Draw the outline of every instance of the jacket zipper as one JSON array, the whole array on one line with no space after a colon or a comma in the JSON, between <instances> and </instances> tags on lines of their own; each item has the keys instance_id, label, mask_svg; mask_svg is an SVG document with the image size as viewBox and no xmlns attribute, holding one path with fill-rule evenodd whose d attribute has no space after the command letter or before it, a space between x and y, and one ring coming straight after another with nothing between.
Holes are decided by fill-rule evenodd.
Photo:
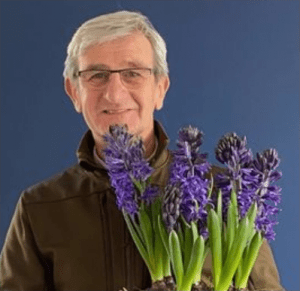
<instances>
[{"instance_id":1,"label":"jacket zipper","mask_svg":"<svg viewBox=\"0 0 300 291\"><path fill-rule=\"evenodd\" d=\"M114 281L113 283L113 280L112 258L111 256L111 245L110 232L109 219L106 207L107 198L105 193L104 193L99 197L100 199L100 213L102 225L103 234L104 252L104 257L106 269L105 271L106 273L106 291L113 290Z\"/></svg>"},{"instance_id":2,"label":"jacket zipper","mask_svg":"<svg viewBox=\"0 0 300 291\"><path fill-rule=\"evenodd\" d=\"M131 268L134 267L130 265L130 258L131 260L130 253L130 246L129 244L130 242L127 230L127 226L126 224L124 228L125 246L125 266L125 275L126 281L125 279L126 284L126 288L130 288L128 287L131 286L130 277L129 270L130 272L130 266Z\"/></svg>"}]
</instances>

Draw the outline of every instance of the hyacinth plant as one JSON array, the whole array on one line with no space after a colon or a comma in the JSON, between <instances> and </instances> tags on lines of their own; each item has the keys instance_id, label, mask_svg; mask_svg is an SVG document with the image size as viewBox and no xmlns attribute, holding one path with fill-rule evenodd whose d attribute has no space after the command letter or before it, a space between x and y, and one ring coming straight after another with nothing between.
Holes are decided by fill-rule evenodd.
<instances>
[{"instance_id":1,"label":"hyacinth plant","mask_svg":"<svg viewBox=\"0 0 300 291\"><path fill-rule=\"evenodd\" d=\"M216 175L214 179L216 185L217 193L214 193L215 207L209 211L208 220L208 227L210 235L210 246L212 254L213 270L213 277L214 289L220 291L226 291L231 285L238 289L246 289L250 273L252 269L264 239L274 239L275 235L272 227L277 223L274 217L279 211L277 206L280 201L280 188L270 184L276 181L281 177L281 173L275 170L279 163L278 155L275 149L265 150L262 154L258 154L254 160L251 150L246 148L246 136L242 139L234 133L229 133L220 139L215 152L217 160L226 166L225 171Z\"/></svg>"},{"instance_id":2,"label":"hyacinth plant","mask_svg":"<svg viewBox=\"0 0 300 291\"><path fill-rule=\"evenodd\" d=\"M108 170L111 185L115 189L117 206L122 212L128 228L137 248L145 263L150 273L151 278L153 285L157 282L164 282L164 278L171 278L171 273L170 260L161 240L157 218L160 212L161 206L161 202L159 198L159 188L150 183L150 177L153 171L149 164L144 157L144 149L142 139L129 133L126 125L114 125L109 127L109 131L103 138L107 145L103 152Z\"/></svg>"},{"instance_id":3,"label":"hyacinth plant","mask_svg":"<svg viewBox=\"0 0 300 291\"><path fill-rule=\"evenodd\" d=\"M172 268L176 281L177 290L184 291L189 291L200 283L201 279L201 272L204 261L208 251L208 234L206 222L207 220L207 213L206 208L210 201L209 197L212 189L212 185L206 175L210 169L210 165L207 161L207 155L198 153L199 148L202 143L202 139L203 133L196 128L190 126L181 129L179 132L179 138L177 142L178 149L173 152L173 160L170 169L170 177L167 185L165 189L162 212L162 217L165 227L160 229L162 239L171 259Z\"/></svg>"},{"instance_id":4,"label":"hyacinth plant","mask_svg":"<svg viewBox=\"0 0 300 291\"><path fill-rule=\"evenodd\" d=\"M276 170L279 164L278 152L273 149L266 150L254 159L251 150L246 148L246 138L240 138L234 133L229 133L221 138L215 150L217 160L226 166L225 171L207 179L211 167L207 161L207 155L198 152L202 142L203 133L191 126L180 129L177 143L178 149L173 152L173 159L170 169L170 177L163 194L159 196L159 189L151 184L150 177L153 170L145 160L142 140L128 133L126 126L111 126L108 134L104 136L107 146L103 151L111 183L116 193L117 206L122 212L131 235L150 272L152 283L158 282L175 277L178 291L189 291L193 289L199 289L203 264L209 249L212 254L213 283L215 291L226 291L231 287L241 290L246 288L250 274L264 239L271 240L275 238L273 227L277 223L274 218L278 211L281 188L271 184L281 178L281 173ZM169 290L166 283L161 289Z\"/></svg>"}]
</instances>

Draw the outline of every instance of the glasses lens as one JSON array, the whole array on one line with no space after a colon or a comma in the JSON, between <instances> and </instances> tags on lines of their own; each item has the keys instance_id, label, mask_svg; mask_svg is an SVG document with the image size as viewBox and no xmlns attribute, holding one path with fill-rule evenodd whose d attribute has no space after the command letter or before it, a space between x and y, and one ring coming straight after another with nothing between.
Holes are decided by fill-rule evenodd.
<instances>
[{"instance_id":1,"label":"glasses lens","mask_svg":"<svg viewBox=\"0 0 300 291\"><path fill-rule=\"evenodd\" d=\"M151 74L151 70L146 68L139 68L137 69L128 69L117 71L112 71L114 72L104 70L90 71L83 71L80 75L84 80L87 85L93 88L100 88L104 86L108 83L111 73L119 73L123 84L129 88L137 88L143 86L146 80Z\"/></svg>"},{"instance_id":2,"label":"glasses lens","mask_svg":"<svg viewBox=\"0 0 300 291\"><path fill-rule=\"evenodd\" d=\"M100 87L106 84L109 79L110 73L109 71L86 71L88 72L83 72L82 75L85 81L91 86L96 87Z\"/></svg>"},{"instance_id":3,"label":"glasses lens","mask_svg":"<svg viewBox=\"0 0 300 291\"><path fill-rule=\"evenodd\" d=\"M143 85L151 73L151 70L147 69L141 69L128 69L121 72L120 71L122 79L122 80L125 85L129 87L138 87Z\"/></svg>"}]
</instances>

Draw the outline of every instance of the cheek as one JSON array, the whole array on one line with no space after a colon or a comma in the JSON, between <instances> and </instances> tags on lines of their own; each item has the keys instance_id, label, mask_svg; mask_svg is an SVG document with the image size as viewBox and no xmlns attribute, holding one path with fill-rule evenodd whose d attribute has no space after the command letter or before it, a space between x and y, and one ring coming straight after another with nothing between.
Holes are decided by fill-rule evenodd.
<instances>
[{"instance_id":1,"label":"cheek","mask_svg":"<svg viewBox=\"0 0 300 291\"><path fill-rule=\"evenodd\" d=\"M100 102L100 98L96 92L93 94L94 93L90 93L89 95L85 94L83 97L83 106L84 106L86 111L91 112L95 112L99 110Z\"/></svg>"},{"instance_id":2,"label":"cheek","mask_svg":"<svg viewBox=\"0 0 300 291\"><path fill-rule=\"evenodd\" d=\"M154 107L154 105L156 93L153 87L149 87L151 88L145 88L140 92L139 97L139 104L143 107L148 110L152 110Z\"/></svg>"}]
</instances>

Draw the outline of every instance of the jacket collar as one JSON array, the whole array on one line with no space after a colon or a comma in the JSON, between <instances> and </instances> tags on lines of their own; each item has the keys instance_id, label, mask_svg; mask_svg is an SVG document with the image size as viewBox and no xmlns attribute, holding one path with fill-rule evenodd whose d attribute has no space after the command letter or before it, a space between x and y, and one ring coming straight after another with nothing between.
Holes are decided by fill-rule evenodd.
<instances>
[{"instance_id":1,"label":"jacket collar","mask_svg":"<svg viewBox=\"0 0 300 291\"><path fill-rule=\"evenodd\" d=\"M88 130L83 137L80 142L77 152L77 156L80 167L81 166L86 170L92 171L99 170L104 170L104 167L95 162L93 155L93 150L95 143L92 134L91 130ZM154 131L156 136L158 140L158 146L157 150L155 154L149 162L154 169L158 168L164 164L169 155L168 150L167 152L167 147L169 143L169 139L164 129L160 123L155 120L154 123Z\"/></svg>"}]
</instances>

